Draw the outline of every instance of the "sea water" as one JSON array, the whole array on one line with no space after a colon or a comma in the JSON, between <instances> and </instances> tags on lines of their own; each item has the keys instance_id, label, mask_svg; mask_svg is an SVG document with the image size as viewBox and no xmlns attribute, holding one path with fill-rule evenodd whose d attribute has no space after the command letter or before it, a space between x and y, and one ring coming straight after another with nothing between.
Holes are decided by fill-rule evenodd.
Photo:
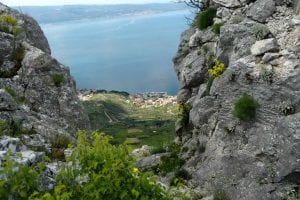
<instances>
[{"instance_id":1,"label":"sea water","mask_svg":"<svg viewBox=\"0 0 300 200\"><path fill-rule=\"evenodd\" d=\"M62 63L70 68L71 72L77 83L78 88L100 89L126 91L132 93L158 91L164 91L174 95L178 89L178 82L173 69L172 58L175 54L178 47L180 35L188 26L186 18L191 13L187 10L178 10L165 12L123 16L106 19L101 18L76 20L56 23L43 23L41 26L49 42L52 51L52 55Z\"/></svg>"}]
</instances>

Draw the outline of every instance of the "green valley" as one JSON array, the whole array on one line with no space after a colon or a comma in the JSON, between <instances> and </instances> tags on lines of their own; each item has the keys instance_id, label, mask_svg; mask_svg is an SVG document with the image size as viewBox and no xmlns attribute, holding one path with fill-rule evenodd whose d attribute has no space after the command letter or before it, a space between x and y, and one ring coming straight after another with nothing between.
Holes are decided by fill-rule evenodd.
<instances>
[{"instance_id":1,"label":"green valley","mask_svg":"<svg viewBox=\"0 0 300 200\"><path fill-rule=\"evenodd\" d=\"M85 91L80 93L80 98L89 116L93 130L99 130L113 137L112 142L115 144L120 144L124 142L134 147L139 147L143 145L148 145L157 148L163 147L173 141L175 137L175 119L177 115L177 110L176 97L170 96L164 93L149 93L136 95L132 96L125 93L115 92L107 92L103 91L99 92L89 92Z\"/></svg>"}]
</instances>

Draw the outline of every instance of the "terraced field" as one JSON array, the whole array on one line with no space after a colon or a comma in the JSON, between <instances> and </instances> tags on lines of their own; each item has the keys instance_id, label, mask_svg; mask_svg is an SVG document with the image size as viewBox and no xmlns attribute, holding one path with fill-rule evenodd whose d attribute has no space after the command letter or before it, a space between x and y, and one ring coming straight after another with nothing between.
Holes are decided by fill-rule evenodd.
<instances>
[{"instance_id":1,"label":"terraced field","mask_svg":"<svg viewBox=\"0 0 300 200\"><path fill-rule=\"evenodd\" d=\"M136 105L128 96L112 93L97 93L87 100L82 102L89 116L92 125L92 129L101 131L112 136L113 137L112 142L118 144L125 142L134 147L138 147L145 144L155 147L159 147L169 144L175 137L175 121L177 114L177 105L169 104L162 106L155 106L145 107Z\"/></svg>"}]
</instances>

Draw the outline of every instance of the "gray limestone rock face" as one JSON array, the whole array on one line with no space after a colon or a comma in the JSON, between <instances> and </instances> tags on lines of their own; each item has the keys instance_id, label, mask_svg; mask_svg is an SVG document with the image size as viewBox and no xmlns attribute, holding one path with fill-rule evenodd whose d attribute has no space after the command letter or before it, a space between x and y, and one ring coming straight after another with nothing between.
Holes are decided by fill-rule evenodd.
<instances>
[{"instance_id":1,"label":"gray limestone rock face","mask_svg":"<svg viewBox=\"0 0 300 200\"><path fill-rule=\"evenodd\" d=\"M3 111L14 111L16 110L18 106L17 104L11 95L8 94L4 89L0 89L0 112Z\"/></svg>"},{"instance_id":2,"label":"gray limestone rock face","mask_svg":"<svg viewBox=\"0 0 300 200\"><path fill-rule=\"evenodd\" d=\"M254 20L262 23L266 21L274 12L276 8L275 6L275 2L272 0L258 0L254 2L254 3L247 13L247 16Z\"/></svg>"},{"instance_id":3,"label":"gray limestone rock face","mask_svg":"<svg viewBox=\"0 0 300 200\"><path fill-rule=\"evenodd\" d=\"M20 35L16 37L8 33L0 32L0 118L7 127L1 134L19 135L19 138L11 139L13 141L17 140L22 143L22 150L18 146L8 145L16 151L14 153L22 155L21 159L16 155L12 155L15 160L23 164L34 164L39 161L43 154L51 152L52 145L51 140L54 136L66 135L75 137L78 130L90 130L90 126L88 117L77 95L76 84L68 68L60 63L50 55L51 52L47 40L37 22L32 18L6 6L0 3L0 13L4 15L11 15L16 18L21 31ZM2 157L6 155L8 150L3 149L0 144L1 153ZM0 143L5 143L9 139L1 138ZM17 129L18 133L13 132Z\"/></svg>"},{"instance_id":4,"label":"gray limestone rock face","mask_svg":"<svg viewBox=\"0 0 300 200\"><path fill-rule=\"evenodd\" d=\"M292 5L290 0L282 1L276 1L277 9L274 1L258 1L241 1L241 7L232 8L228 12L226 5L219 4L218 13L219 20L225 21L220 34L214 41L217 46L217 50L212 52L216 58L225 63L226 69L224 73L209 83L207 77L195 87L195 85L184 85L178 93L181 99L192 104L192 108L189 114L189 122L187 127L180 127L180 135L183 146L181 155L186 161L184 168L192 175L192 179L187 183L192 187L204 192L206 198L211 198L215 190L223 190L231 200L279 200L291 198L288 193L295 186L299 185L300 175L300 142L299 138L300 84L299 28L297 21L298 17L294 14ZM235 113L235 104L245 93L252 96L258 104L255 117L250 121L244 121L238 118ZM190 46L190 53L181 57L180 62L174 63L176 72L186 72L184 63L192 54L194 59L203 59L203 53L193 54L197 49L210 43L199 43ZM238 13L251 16L237 23L223 20L228 18L229 13ZM295 193L299 195L300 191L296 188ZM198 92L194 92L196 88Z\"/></svg>"},{"instance_id":5,"label":"gray limestone rock face","mask_svg":"<svg viewBox=\"0 0 300 200\"><path fill-rule=\"evenodd\" d=\"M294 3L293 7L294 5L294 10L296 15L300 15L300 0L294 0L293 5Z\"/></svg>"},{"instance_id":6,"label":"gray limestone rock face","mask_svg":"<svg viewBox=\"0 0 300 200\"><path fill-rule=\"evenodd\" d=\"M143 158L139 160L138 159L137 166L138 168L142 170L148 170L153 169L153 168L158 166L161 162L161 160L162 156L166 156L168 154L166 153L162 153L160 154L156 154Z\"/></svg>"},{"instance_id":7,"label":"gray limestone rock face","mask_svg":"<svg viewBox=\"0 0 300 200\"><path fill-rule=\"evenodd\" d=\"M267 39L254 42L256 43L251 47L251 53L256 56L261 55L267 52L270 52L279 51L279 47L277 42L276 39L272 38L271 39Z\"/></svg>"},{"instance_id":8,"label":"gray limestone rock face","mask_svg":"<svg viewBox=\"0 0 300 200\"><path fill-rule=\"evenodd\" d=\"M51 51L49 46L48 41L39 25L38 24L33 18L27 15L19 13L18 11L11 8L5 5L0 2L0 13L8 15L13 15L17 19L22 31L21 32L19 37L21 40L25 40L31 44L32 45L42 50L47 54L51 54Z\"/></svg>"},{"instance_id":9,"label":"gray limestone rock face","mask_svg":"<svg viewBox=\"0 0 300 200\"><path fill-rule=\"evenodd\" d=\"M213 2L220 5L225 7L230 8L240 7L241 5L240 1L236 0L213 0Z\"/></svg>"}]
</instances>

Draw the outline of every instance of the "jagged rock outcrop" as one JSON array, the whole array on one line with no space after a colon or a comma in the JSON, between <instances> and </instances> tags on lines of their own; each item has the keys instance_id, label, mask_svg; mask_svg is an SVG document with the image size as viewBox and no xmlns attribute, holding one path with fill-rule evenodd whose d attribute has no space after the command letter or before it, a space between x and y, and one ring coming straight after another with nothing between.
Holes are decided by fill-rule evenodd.
<instances>
[{"instance_id":1,"label":"jagged rock outcrop","mask_svg":"<svg viewBox=\"0 0 300 200\"><path fill-rule=\"evenodd\" d=\"M177 133L181 138L183 145L182 157L187 161L184 168L190 172L193 178L189 182L189 186L203 192L209 198L216 191L225 191L230 200L273 200L288 199L292 191L299 192L300 168L300 61L300 43L299 0L274 1L270 0L236 1L227 1L211 0L211 5L218 9L215 21L224 23L219 35L212 32L211 26L204 30L197 30L193 27L182 34L178 52L174 58L175 70L181 85L177 100L192 105L188 124L177 124ZM257 102L259 106L256 112L256 118L250 121L244 121L236 117L233 113L235 103L245 93L251 95ZM207 70L212 67L214 58L225 64L226 70L221 76L212 80ZM203 153L203 144L206 150Z\"/></svg>"},{"instance_id":2,"label":"jagged rock outcrop","mask_svg":"<svg viewBox=\"0 0 300 200\"><path fill-rule=\"evenodd\" d=\"M52 144L55 138L60 139L76 135L77 130L81 129L88 130L90 127L88 118L77 96L76 85L74 80L70 74L69 68L63 65L50 55L51 52L47 40L37 22L32 18L6 6L0 3L0 17L6 16L8 20L7 24L0 21L0 123L0 149L2 158L10 148L5 148L1 149L1 143L10 139L1 135L12 135L22 146L27 147L19 151L11 151L12 154L18 154L24 152L30 152L36 156L24 154L24 159L28 158L39 158L39 154L31 150L51 153L53 145ZM20 30L18 33L12 31L16 27ZM13 20L17 21L16 25Z\"/></svg>"}]
</instances>

